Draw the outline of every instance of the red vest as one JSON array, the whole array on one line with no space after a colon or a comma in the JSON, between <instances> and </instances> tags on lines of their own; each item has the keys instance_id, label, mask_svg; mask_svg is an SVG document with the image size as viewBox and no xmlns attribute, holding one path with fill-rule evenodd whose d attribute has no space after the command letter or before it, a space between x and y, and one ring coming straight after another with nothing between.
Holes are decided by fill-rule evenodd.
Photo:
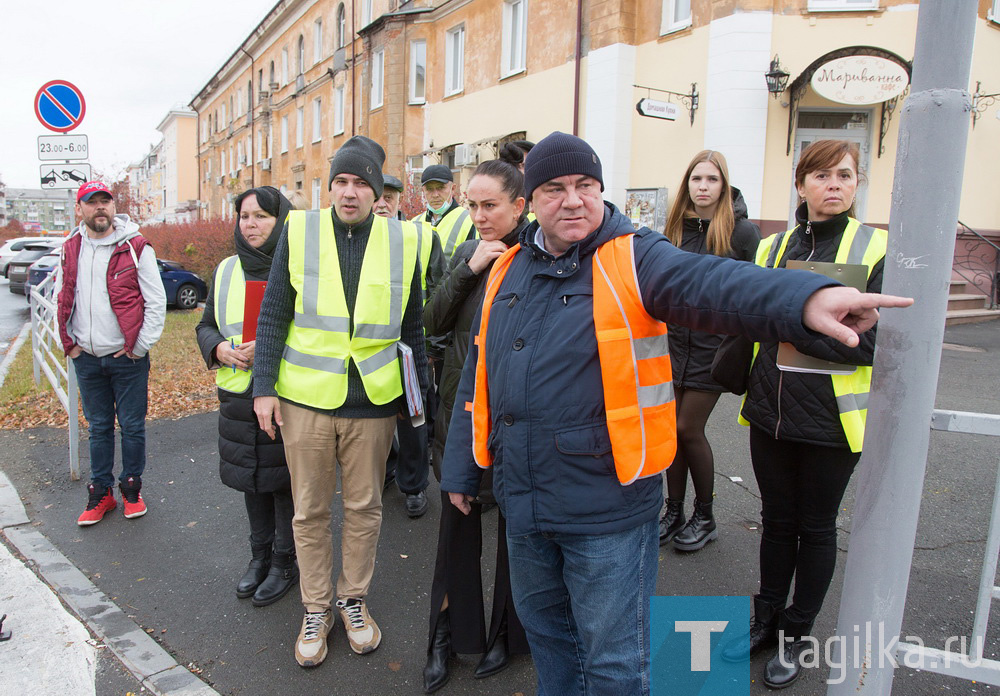
<instances>
[{"instance_id":1,"label":"red vest","mask_svg":"<svg viewBox=\"0 0 1000 696\"><path fill-rule=\"evenodd\" d=\"M138 260L148 242L143 236L138 235L116 244L109 261L106 281L110 304L125 340L124 349L131 352L134 347L144 319L144 301L138 280ZM64 349L67 355L76 344L69 336L66 328L74 307L79 255L82 242L81 232L70 236L62 247L62 286L58 295L58 326Z\"/></svg>"}]
</instances>

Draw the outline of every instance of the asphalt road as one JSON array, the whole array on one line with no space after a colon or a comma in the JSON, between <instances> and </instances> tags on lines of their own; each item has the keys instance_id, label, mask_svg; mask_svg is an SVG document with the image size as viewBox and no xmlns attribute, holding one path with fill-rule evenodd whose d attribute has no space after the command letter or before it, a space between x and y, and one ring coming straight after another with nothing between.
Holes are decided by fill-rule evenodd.
<instances>
[{"instance_id":1,"label":"asphalt road","mask_svg":"<svg viewBox=\"0 0 1000 696\"><path fill-rule=\"evenodd\" d=\"M428 605L440 503L435 483L427 490L432 504L427 516L411 521L403 512L403 496L396 490L388 494L370 609L385 633L381 648L363 658L350 652L339 622L331 635L329 659L319 668L307 671L296 666L292 653L302 614L296 591L271 607L258 609L234 596L233 588L248 559L247 528L240 495L220 484L217 471L216 413L151 423L148 430L149 463L144 479L149 515L130 522L117 513L92 528L80 529L74 523L86 499L85 482L69 481L64 431L48 429L0 433L0 465L17 487L35 526L184 665L200 670L203 678L221 693L245 696L272 693L277 686L283 693L419 694L426 642ZM928 646L943 647L946 637L970 633L998 461L996 442L987 438L934 432L931 445L903 632L921 637ZM735 424L738 398L725 396L708 425L716 454L719 540L693 555L661 549L658 595L747 595L755 592L759 525L759 499L748 457L746 430ZM947 332L942 364L937 407L1000 413L1000 323L956 327ZM535 694L531 659L518 657L507 671L484 681L471 678L478 657L464 656L453 662L453 678L441 694ZM896 694L994 693L992 688L900 667L896 677ZM823 638L834 631L855 492L853 483L844 501L837 577L814 630ZM825 695L827 672L817 669L808 671L792 691L797 696ZM492 559L496 514L488 514L483 558ZM1000 653L997 637L987 640L986 655L996 659ZM128 681L112 667L103 672L114 682ZM760 674L766 655L754 661L754 674ZM335 505L334 530L340 529L340 509ZM86 444L80 455L86 479ZM752 693L769 693L757 684Z\"/></svg>"},{"instance_id":2,"label":"asphalt road","mask_svg":"<svg viewBox=\"0 0 1000 696\"><path fill-rule=\"evenodd\" d=\"M20 331L25 322L30 320L30 313L26 299L23 295L11 293L9 289L9 281L5 278L0 277L0 358L5 353Z\"/></svg>"}]
</instances>

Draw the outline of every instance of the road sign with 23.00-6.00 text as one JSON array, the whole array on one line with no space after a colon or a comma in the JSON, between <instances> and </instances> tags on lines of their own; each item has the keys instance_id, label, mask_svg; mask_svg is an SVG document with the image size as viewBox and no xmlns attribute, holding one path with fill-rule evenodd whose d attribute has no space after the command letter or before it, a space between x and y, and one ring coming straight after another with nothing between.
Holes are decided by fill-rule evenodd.
<instances>
[{"instance_id":1,"label":"road sign with 23.00-6.00 text","mask_svg":"<svg viewBox=\"0 0 1000 696\"><path fill-rule=\"evenodd\" d=\"M86 104L81 91L75 85L63 80L52 80L41 87L36 94L34 105L36 115L41 123L50 130L61 133L65 133L74 129L80 125L86 113Z\"/></svg>"},{"instance_id":2,"label":"road sign with 23.00-6.00 text","mask_svg":"<svg viewBox=\"0 0 1000 696\"><path fill-rule=\"evenodd\" d=\"M86 163L68 163L64 164L46 164L40 165L40 181L43 189L65 189L74 190L92 179L91 165Z\"/></svg>"},{"instance_id":3,"label":"road sign with 23.00-6.00 text","mask_svg":"<svg viewBox=\"0 0 1000 696\"><path fill-rule=\"evenodd\" d=\"M82 160L88 158L88 139L86 135L79 134L71 135L46 135L38 136L38 158L43 161L54 160Z\"/></svg>"}]
</instances>

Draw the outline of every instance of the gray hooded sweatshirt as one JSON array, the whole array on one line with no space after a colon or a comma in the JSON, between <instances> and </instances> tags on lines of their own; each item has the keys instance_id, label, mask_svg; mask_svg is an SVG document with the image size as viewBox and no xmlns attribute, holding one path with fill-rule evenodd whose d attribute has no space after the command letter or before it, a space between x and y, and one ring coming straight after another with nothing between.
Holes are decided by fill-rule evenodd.
<instances>
[{"instance_id":1,"label":"gray hooded sweatshirt","mask_svg":"<svg viewBox=\"0 0 1000 696\"><path fill-rule=\"evenodd\" d=\"M124 337L110 303L107 287L107 270L114 246L139 235L139 226L122 213L113 217L114 232L101 239L90 238L85 227L82 223L74 232L82 237L79 256L74 308L67 324L67 331L72 340L86 352L97 357L112 355L124 348ZM160 338L165 320L166 298L153 247L147 243L138 259L138 282L144 301L144 318L133 352L136 356L143 357Z\"/></svg>"}]
</instances>

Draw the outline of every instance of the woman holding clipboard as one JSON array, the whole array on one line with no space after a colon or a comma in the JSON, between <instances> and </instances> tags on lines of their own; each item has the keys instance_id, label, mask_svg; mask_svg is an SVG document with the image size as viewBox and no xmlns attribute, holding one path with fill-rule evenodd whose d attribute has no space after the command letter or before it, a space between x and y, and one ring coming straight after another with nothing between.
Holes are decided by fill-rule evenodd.
<instances>
[{"instance_id":1,"label":"woman holding clipboard","mask_svg":"<svg viewBox=\"0 0 1000 696\"><path fill-rule=\"evenodd\" d=\"M219 427L220 476L224 484L244 493L250 530L251 562L236 586L237 598L252 597L253 606L267 606L284 596L298 581L292 525L293 507L289 477L280 432L273 440L259 429L253 410L252 385L255 340L243 340L255 336L255 323L262 294L261 287L268 277L274 252L291 204L276 188L265 186L244 191L235 201L237 223L234 232L236 254L223 260L215 270L212 290L208 296L202 318L196 329L199 346L208 367L215 370L220 404Z\"/></svg>"},{"instance_id":2,"label":"woman holding clipboard","mask_svg":"<svg viewBox=\"0 0 1000 696\"><path fill-rule=\"evenodd\" d=\"M751 457L762 500L762 532L760 548L760 592L754 598L755 615L748 634L724 648L722 658L739 662L776 643L779 633L784 640L764 670L764 683L771 688L787 688L801 673L800 658L832 579L836 561L837 515L845 490L861 454L876 333L875 327L864 333L855 349L820 336L780 350L777 343L755 344L740 422L750 426ZM828 261L827 268L861 272L868 292L881 292L887 232L863 225L852 216L859 179L857 145L846 141L818 140L803 151L796 170L795 184L801 203L796 212L797 226L760 242L755 263L768 267L791 267L806 262L818 271ZM838 364L825 371L795 367L781 357L788 352ZM795 584L791 604L787 604L794 574Z\"/></svg>"}]
</instances>

